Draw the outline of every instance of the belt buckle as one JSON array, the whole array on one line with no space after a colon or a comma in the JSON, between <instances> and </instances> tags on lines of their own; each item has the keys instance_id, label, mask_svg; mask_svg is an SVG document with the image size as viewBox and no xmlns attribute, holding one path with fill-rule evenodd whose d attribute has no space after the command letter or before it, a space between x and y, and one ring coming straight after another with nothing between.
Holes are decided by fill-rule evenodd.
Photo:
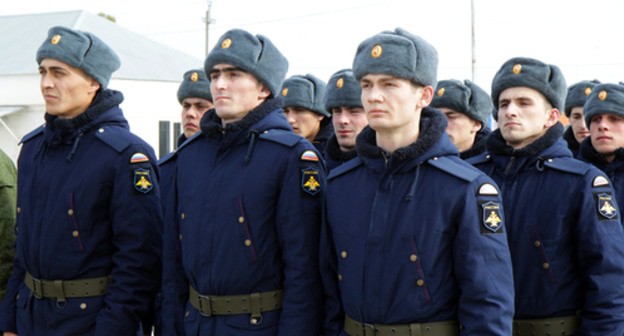
<instances>
[{"instance_id":1,"label":"belt buckle","mask_svg":"<svg viewBox=\"0 0 624 336\"><path fill-rule=\"evenodd\" d=\"M38 299L42 299L43 297L43 286L41 280L32 277L33 289L33 293L34 297Z\"/></svg>"},{"instance_id":2,"label":"belt buckle","mask_svg":"<svg viewBox=\"0 0 624 336\"><path fill-rule=\"evenodd\" d=\"M212 310L210 298L209 296L205 296L201 295L198 294L199 311L201 315L207 317L211 317L212 315Z\"/></svg>"},{"instance_id":3,"label":"belt buckle","mask_svg":"<svg viewBox=\"0 0 624 336\"><path fill-rule=\"evenodd\" d=\"M373 336L377 335L376 329L374 325L373 324L363 323L362 324L363 336Z\"/></svg>"}]
</instances>

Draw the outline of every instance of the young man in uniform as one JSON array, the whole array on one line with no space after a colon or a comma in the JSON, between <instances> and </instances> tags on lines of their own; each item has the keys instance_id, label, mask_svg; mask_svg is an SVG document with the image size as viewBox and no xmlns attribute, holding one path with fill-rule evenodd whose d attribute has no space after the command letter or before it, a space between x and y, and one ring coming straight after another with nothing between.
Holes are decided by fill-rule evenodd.
<instances>
[{"instance_id":1,"label":"young man in uniform","mask_svg":"<svg viewBox=\"0 0 624 336\"><path fill-rule=\"evenodd\" d=\"M443 80L438 83L435 94L431 103L431 106L442 111L447 118L448 124L446 131L451 140L458 149L463 160L479 154L485 151L485 140L490 131L487 125L493 109L493 107L490 96L482 89L474 83L469 80L462 82L458 80Z\"/></svg>"},{"instance_id":2,"label":"young man in uniform","mask_svg":"<svg viewBox=\"0 0 624 336\"><path fill-rule=\"evenodd\" d=\"M488 137L487 152L468 161L492 177L501 188L504 201L507 229L514 270L515 298L514 334L543 336L550 335L624 335L624 235L612 185L604 173L588 164L574 159L561 137L564 128L558 120L566 92L565 79L559 68L532 58L517 57L506 61L493 78L491 95L498 112L498 128Z\"/></svg>"},{"instance_id":3,"label":"young man in uniform","mask_svg":"<svg viewBox=\"0 0 624 336\"><path fill-rule=\"evenodd\" d=\"M234 28L223 35L205 60L205 71L209 75L215 107L202 118L201 132L185 142L162 166L173 165L175 172L167 188L173 195L166 195L165 218L175 224L164 226L174 232L165 232L164 315L164 335L180 334L182 325L187 335L318 335L320 324L321 290L318 262L318 250L322 193L326 186L321 157L308 141L293 133L283 114L280 89L288 67L288 61L268 38ZM175 249L179 249L182 262L181 266L189 294L180 293L179 279L167 279L176 275ZM178 314L167 312L181 303L187 304L183 323L175 320Z\"/></svg>"},{"instance_id":4,"label":"young man in uniform","mask_svg":"<svg viewBox=\"0 0 624 336\"><path fill-rule=\"evenodd\" d=\"M362 88L362 103L370 124L358 136L356 146L358 157L332 170L329 176L324 213L326 217L321 254L324 287L327 293L325 327L325 335L390 335L405 336L427 334L443 336L464 334L469 335L510 335L513 312L512 272L499 190L491 179L459 158L457 150L446 134L446 118L437 110L429 107L436 81L438 59L436 50L424 40L401 28L372 36L359 44L353 64L353 71Z\"/></svg>"},{"instance_id":5,"label":"young man in uniform","mask_svg":"<svg viewBox=\"0 0 624 336\"><path fill-rule=\"evenodd\" d=\"M585 122L584 113L584 105L596 85L600 83L599 81L595 80L589 81L585 80L574 84L568 88L565 103L565 114L570 123L568 128L563 132L563 138L567 143L569 148L572 152L574 157L577 157L579 153L579 148L582 141L589 136L589 132L588 127Z\"/></svg>"},{"instance_id":6,"label":"young man in uniform","mask_svg":"<svg viewBox=\"0 0 624 336\"><path fill-rule=\"evenodd\" d=\"M592 164L607 174L612 183L616 193L616 198L618 205L624 205L624 85L610 84L597 84L584 105L585 115L585 121L589 127L590 136L581 141L579 158Z\"/></svg>"},{"instance_id":7,"label":"young man in uniform","mask_svg":"<svg viewBox=\"0 0 624 336\"><path fill-rule=\"evenodd\" d=\"M136 335L139 324L160 286L162 221L156 161L152 148L130 131L119 105L123 100L122 92L106 89L112 73L120 67L120 61L114 51L94 34L61 27L53 27L37 52L36 60L39 66L41 92L46 104L45 125L22 138L23 145L18 161L17 233L15 262L1 313L0 328L8 335Z\"/></svg>"},{"instance_id":8,"label":"young man in uniform","mask_svg":"<svg viewBox=\"0 0 624 336\"><path fill-rule=\"evenodd\" d=\"M203 69L194 69L186 72L183 76L183 80L177 92L177 97L182 107L181 116L183 131L180 137L177 141L177 148L185 141L200 130L200 123L201 119L206 112L214 106L212 96L210 90L210 84Z\"/></svg>"},{"instance_id":9,"label":"young man in uniform","mask_svg":"<svg viewBox=\"0 0 624 336\"><path fill-rule=\"evenodd\" d=\"M343 163L353 158L357 155L355 149L357 135L368 125L368 121L364 112L361 100L361 87L350 69L343 69L333 74L330 78L327 85L324 98L324 103L326 110L331 111L334 133L327 142L325 160L327 169L330 170Z\"/></svg>"},{"instance_id":10,"label":"young man in uniform","mask_svg":"<svg viewBox=\"0 0 624 336\"><path fill-rule=\"evenodd\" d=\"M284 101L284 113L288 121L295 133L305 138L312 143L324 157L326 148L326 143L333 133L331 121L331 114L325 108L323 101L326 85L323 81L311 74L305 75L295 75L285 80L282 86L281 95Z\"/></svg>"}]
</instances>

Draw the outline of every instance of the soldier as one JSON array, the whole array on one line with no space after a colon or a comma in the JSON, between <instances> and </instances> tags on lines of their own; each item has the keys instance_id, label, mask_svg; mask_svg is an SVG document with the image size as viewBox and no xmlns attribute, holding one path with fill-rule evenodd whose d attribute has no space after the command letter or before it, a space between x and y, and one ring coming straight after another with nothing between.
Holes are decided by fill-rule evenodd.
<instances>
[{"instance_id":1,"label":"soldier","mask_svg":"<svg viewBox=\"0 0 624 336\"><path fill-rule=\"evenodd\" d=\"M569 87L567 93L565 104L565 115L569 118L570 124L563 134L563 138L567 143L569 148L572 152L574 157L578 157L580 143L587 137L589 136L589 131L585 123L584 113L584 104L595 86L600 83L597 79L590 81L581 81Z\"/></svg>"},{"instance_id":2,"label":"soldier","mask_svg":"<svg viewBox=\"0 0 624 336\"><path fill-rule=\"evenodd\" d=\"M581 141L579 158L592 164L607 174L612 183L616 193L616 198L618 205L624 204L624 91L624 85L608 84L597 84L584 105L585 115L585 121L589 127L590 136Z\"/></svg>"},{"instance_id":3,"label":"soldier","mask_svg":"<svg viewBox=\"0 0 624 336\"><path fill-rule=\"evenodd\" d=\"M361 99L361 87L350 69L343 69L333 74L329 80L326 89L324 99L325 109L331 112L331 117L334 133L327 142L325 159L327 168L329 170L353 158L357 155L355 150L356 138L363 128L369 124L363 109Z\"/></svg>"},{"instance_id":4,"label":"soldier","mask_svg":"<svg viewBox=\"0 0 624 336\"><path fill-rule=\"evenodd\" d=\"M318 265L318 251L322 192L326 184L321 158L309 141L293 133L283 115L280 89L288 67L288 61L268 38L234 28L223 35L205 60L205 71L209 75L215 107L202 118L201 131L184 143L163 165L175 171L169 187L174 196L166 196L165 218L175 224L170 232L165 232L165 266L163 315L165 319L163 335L181 334L183 325L187 335L317 335L320 327L321 289ZM184 279L170 279L176 274L175 249L180 249ZM183 323L174 320L179 314L169 311L182 302L187 305ZM180 290L180 280L188 283L186 301Z\"/></svg>"},{"instance_id":5,"label":"soldier","mask_svg":"<svg viewBox=\"0 0 624 336\"><path fill-rule=\"evenodd\" d=\"M288 121L295 133L305 138L312 143L321 154L325 157L326 143L333 133L330 116L332 115L325 108L323 100L326 84L318 78L310 74L306 75L295 75L285 80L282 86L281 94L284 101L284 112Z\"/></svg>"},{"instance_id":6,"label":"soldier","mask_svg":"<svg viewBox=\"0 0 624 336\"><path fill-rule=\"evenodd\" d=\"M459 149L461 159L466 159L479 154L485 151L485 140L490 131L487 126L493 107L491 99L487 93L474 83L469 80L462 82L458 80L443 80L438 83L431 105L444 113L448 121L448 125L446 131L454 145Z\"/></svg>"},{"instance_id":7,"label":"soldier","mask_svg":"<svg viewBox=\"0 0 624 336\"><path fill-rule=\"evenodd\" d=\"M155 156L150 146L128 130L128 124L119 106L123 99L122 93L107 88L112 73L120 67L120 61L114 51L94 34L61 27L53 27L37 52L36 59L39 66L41 92L45 101L45 125L25 136L18 162L17 232L16 255L6 297L2 305L0 328L8 335L136 335L139 324L160 285L161 233L162 222Z\"/></svg>"},{"instance_id":8,"label":"soldier","mask_svg":"<svg viewBox=\"0 0 624 336\"><path fill-rule=\"evenodd\" d=\"M604 173L590 165L574 159L561 138L563 127L559 120L559 111L563 108L566 89L565 79L559 68L531 58L518 57L506 61L493 78L491 94L494 104L498 109L498 128L487 138L487 152L468 161L490 175L503 190L507 229L514 270L515 298L514 335L624 335L624 235L616 202L613 198L613 188Z\"/></svg>"},{"instance_id":9,"label":"soldier","mask_svg":"<svg viewBox=\"0 0 624 336\"><path fill-rule=\"evenodd\" d=\"M203 69L194 69L186 72L183 76L183 80L178 89L177 97L182 107L181 118L183 125L183 132L177 142L178 147L185 141L200 130L200 121L204 114L214 106L212 96L210 90L210 84Z\"/></svg>"},{"instance_id":10,"label":"soldier","mask_svg":"<svg viewBox=\"0 0 624 336\"><path fill-rule=\"evenodd\" d=\"M491 179L459 158L457 150L446 134L446 118L437 110L429 107L436 81L438 59L436 50L424 40L399 28L370 37L358 46L352 69L362 88L362 101L369 124L357 137L356 158L333 169L328 179L321 261L325 289L327 293L325 335L457 335L461 334L472 335L510 335L513 312L513 292L511 262L503 226L504 218L498 189Z\"/></svg>"},{"instance_id":11,"label":"soldier","mask_svg":"<svg viewBox=\"0 0 624 336\"><path fill-rule=\"evenodd\" d=\"M16 180L17 182L16 170L12 160L4 152L0 150L0 242L0 300L5 296L7 283L11 270L12 261L14 256L15 224L16 190Z\"/></svg>"}]
</instances>

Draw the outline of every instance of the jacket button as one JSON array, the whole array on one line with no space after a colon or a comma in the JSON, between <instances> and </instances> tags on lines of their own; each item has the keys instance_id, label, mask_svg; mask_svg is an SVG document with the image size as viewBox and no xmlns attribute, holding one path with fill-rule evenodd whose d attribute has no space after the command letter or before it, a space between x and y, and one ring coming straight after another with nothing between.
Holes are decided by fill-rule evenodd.
<instances>
[{"instance_id":1,"label":"jacket button","mask_svg":"<svg viewBox=\"0 0 624 336\"><path fill-rule=\"evenodd\" d=\"M81 303L80 305L80 309L82 310L86 310L87 306L87 304L85 303Z\"/></svg>"},{"instance_id":2,"label":"jacket button","mask_svg":"<svg viewBox=\"0 0 624 336\"><path fill-rule=\"evenodd\" d=\"M69 216L73 216L74 212L74 210L72 209L68 209L67 213Z\"/></svg>"},{"instance_id":3,"label":"jacket button","mask_svg":"<svg viewBox=\"0 0 624 336\"><path fill-rule=\"evenodd\" d=\"M250 324L255 325L257 325L259 321L258 320L257 318L251 318L250 320Z\"/></svg>"},{"instance_id":4,"label":"jacket button","mask_svg":"<svg viewBox=\"0 0 624 336\"><path fill-rule=\"evenodd\" d=\"M180 215L182 220L186 219L185 218L185 213L181 213L181 215Z\"/></svg>"},{"instance_id":5,"label":"jacket button","mask_svg":"<svg viewBox=\"0 0 624 336\"><path fill-rule=\"evenodd\" d=\"M187 311L185 313L185 317L188 317L190 313L191 312Z\"/></svg>"},{"instance_id":6,"label":"jacket button","mask_svg":"<svg viewBox=\"0 0 624 336\"><path fill-rule=\"evenodd\" d=\"M240 216L238 219L239 223L242 223L240 224L244 223L245 219L243 216Z\"/></svg>"},{"instance_id":7,"label":"jacket button","mask_svg":"<svg viewBox=\"0 0 624 336\"><path fill-rule=\"evenodd\" d=\"M415 262L416 262L418 258L415 254L411 254L410 257L410 261Z\"/></svg>"},{"instance_id":8,"label":"jacket button","mask_svg":"<svg viewBox=\"0 0 624 336\"><path fill-rule=\"evenodd\" d=\"M183 235L181 234L179 234L179 240L182 241L183 239Z\"/></svg>"},{"instance_id":9,"label":"jacket button","mask_svg":"<svg viewBox=\"0 0 624 336\"><path fill-rule=\"evenodd\" d=\"M72 233L73 238L74 237L78 237L79 236L79 232L76 230L75 229Z\"/></svg>"},{"instance_id":10,"label":"jacket button","mask_svg":"<svg viewBox=\"0 0 624 336\"><path fill-rule=\"evenodd\" d=\"M341 256L344 260L347 256L347 252L346 251L342 251L341 254Z\"/></svg>"},{"instance_id":11,"label":"jacket button","mask_svg":"<svg viewBox=\"0 0 624 336\"><path fill-rule=\"evenodd\" d=\"M341 274L338 274L338 281L342 281L343 278Z\"/></svg>"},{"instance_id":12,"label":"jacket button","mask_svg":"<svg viewBox=\"0 0 624 336\"><path fill-rule=\"evenodd\" d=\"M103 128L99 128L101 129L98 129L99 134L100 133L104 133L104 129Z\"/></svg>"},{"instance_id":13,"label":"jacket button","mask_svg":"<svg viewBox=\"0 0 624 336\"><path fill-rule=\"evenodd\" d=\"M550 264L546 262L544 264L543 262L542 268L546 270L550 268Z\"/></svg>"},{"instance_id":14,"label":"jacket button","mask_svg":"<svg viewBox=\"0 0 624 336\"><path fill-rule=\"evenodd\" d=\"M420 287L424 286L424 280L422 279L418 279L417 282L417 286Z\"/></svg>"},{"instance_id":15,"label":"jacket button","mask_svg":"<svg viewBox=\"0 0 624 336\"><path fill-rule=\"evenodd\" d=\"M16 212L19 213L21 212L21 207L17 207Z\"/></svg>"},{"instance_id":16,"label":"jacket button","mask_svg":"<svg viewBox=\"0 0 624 336\"><path fill-rule=\"evenodd\" d=\"M538 248L541 246L541 242L538 240L537 239L534 243L534 245L537 249Z\"/></svg>"},{"instance_id":17,"label":"jacket button","mask_svg":"<svg viewBox=\"0 0 624 336\"><path fill-rule=\"evenodd\" d=\"M247 247L251 246L252 242L251 244L251 240L247 239L244 241L245 246L247 246Z\"/></svg>"}]
</instances>

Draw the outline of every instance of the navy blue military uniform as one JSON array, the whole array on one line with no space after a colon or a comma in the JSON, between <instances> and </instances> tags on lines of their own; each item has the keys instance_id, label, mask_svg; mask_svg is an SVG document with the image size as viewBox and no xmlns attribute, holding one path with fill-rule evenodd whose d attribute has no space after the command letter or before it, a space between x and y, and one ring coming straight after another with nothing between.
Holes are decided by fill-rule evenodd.
<instances>
[{"instance_id":1,"label":"navy blue military uniform","mask_svg":"<svg viewBox=\"0 0 624 336\"><path fill-rule=\"evenodd\" d=\"M325 162L327 170L330 171L336 167L356 157L357 153L355 149L350 151L342 151L338 143L336 136L335 135L330 137L326 144L325 153Z\"/></svg>"},{"instance_id":2,"label":"navy blue military uniform","mask_svg":"<svg viewBox=\"0 0 624 336\"><path fill-rule=\"evenodd\" d=\"M122 93L110 90L102 90L96 96L90 107L83 113L72 119L62 119L46 114L46 125L23 138L23 146L19 159L16 257L6 299L3 303L0 330L17 331L19 335L135 335L141 318L146 311L160 285L161 217L156 161L151 147L128 130L128 124L118 106L123 100ZM86 297L48 298L37 298L25 284L26 271L36 279L56 280L73 280L110 276L110 281L104 295Z\"/></svg>"},{"instance_id":3,"label":"navy blue military uniform","mask_svg":"<svg viewBox=\"0 0 624 336\"><path fill-rule=\"evenodd\" d=\"M468 161L491 176L501 188L505 211L507 229L514 270L516 319L537 319L580 315L580 321L575 335L624 335L624 237L619 210L614 198L614 189L604 173L590 165L574 159L561 137L564 128L559 122L527 147L515 150L506 144L499 130L495 130L488 139L487 152Z\"/></svg>"},{"instance_id":4,"label":"navy blue military uniform","mask_svg":"<svg viewBox=\"0 0 624 336\"><path fill-rule=\"evenodd\" d=\"M513 291L511 262L503 225L505 221L498 189L490 178L460 159L456 148L445 133L447 122L443 114L432 108L422 109L419 140L389 155L376 146L375 131L368 126L358 135L356 147L358 157L334 169L329 175L325 206L325 223L322 236L321 262L324 285L327 292L325 335L348 335L343 329L344 314L357 321L368 324L401 324L455 321L462 325L461 333L468 335L510 335L513 312ZM459 325L454 332L459 333Z\"/></svg>"},{"instance_id":5,"label":"navy blue military uniform","mask_svg":"<svg viewBox=\"0 0 624 336\"><path fill-rule=\"evenodd\" d=\"M321 210L321 197L326 184L323 165L319 155L308 141L293 133L282 112L281 98L270 98L240 120L223 126L214 109L206 113L201 124L202 132L189 139L163 166L173 165L174 177L169 188L175 194L167 200L165 218L175 217L175 225L166 224L165 251L179 249L185 281L200 294L214 296L247 295L253 293L284 290L280 309L263 312L260 320L251 318L250 313L206 316L187 301L183 325L187 335L317 335L320 327L321 293L318 265L318 250ZM165 334L181 333L181 323L171 320L180 315L170 311L183 301L181 279L166 279L176 274L176 254L165 257L164 302Z\"/></svg>"},{"instance_id":6,"label":"navy blue military uniform","mask_svg":"<svg viewBox=\"0 0 624 336\"><path fill-rule=\"evenodd\" d=\"M491 132L490 128L485 127L478 131L475 136L475 140L473 145L471 148L464 151L460 153L460 157L465 160L478 155L486 151L486 141L487 137Z\"/></svg>"},{"instance_id":7,"label":"navy blue military uniform","mask_svg":"<svg viewBox=\"0 0 624 336\"><path fill-rule=\"evenodd\" d=\"M590 163L605 173L611 182L614 189L616 197L615 198L618 205L624 204L624 148L620 148L616 150L614 160L610 163L607 162L602 155L595 150L591 143L591 138L588 137L582 141L580 145L578 158L583 161Z\"/></svg>"}]
</instances>

